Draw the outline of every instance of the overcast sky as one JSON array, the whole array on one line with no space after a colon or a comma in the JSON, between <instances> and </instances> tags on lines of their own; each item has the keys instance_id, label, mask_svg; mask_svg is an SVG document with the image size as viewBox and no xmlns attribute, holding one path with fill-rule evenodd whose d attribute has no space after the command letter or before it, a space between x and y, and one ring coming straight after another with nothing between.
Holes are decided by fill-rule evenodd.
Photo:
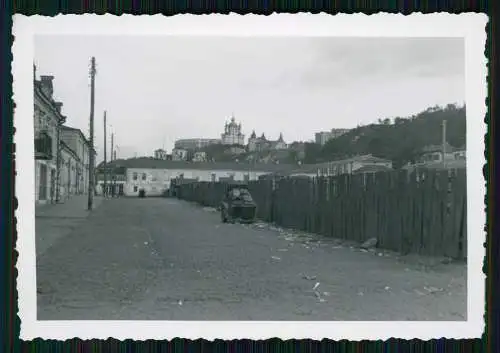
<instances>
[{"instance_id":1,"label":"overcast sky","mask_svg":"<svg viewBox=\"0 0 500 353\"><path fill-rule=\"evenodd\" d=\"M64 104L63 113L68 117L67 124L80 129L88 136L90 89L88 70L91 56L95 56L97 64L95 118L95 139L100 161L103 156L103 111L107 110L109 131L114 131L119 157L151 155L155 149L163 147L170 151L176 138L220 138L225 122L234 114L247 138L254 128L259 136L263 131L268 138L276 139L282 131L286 142L313 140L315 132L339 128L349 128L373 122L380 118L413 115L431 106L465 102L464 39L438 38L424 39L386 38L274 37L225 38L221 37L117 36L73 36L38 36L35 40L35 61L38 75L54 75L54 96Z\"/></svg>"}]
</instances>

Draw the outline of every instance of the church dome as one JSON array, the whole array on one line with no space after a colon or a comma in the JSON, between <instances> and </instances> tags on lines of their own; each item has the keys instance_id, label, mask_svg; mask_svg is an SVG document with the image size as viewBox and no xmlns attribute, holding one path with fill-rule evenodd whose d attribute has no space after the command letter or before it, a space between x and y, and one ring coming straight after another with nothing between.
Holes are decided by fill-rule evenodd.
<instances>
[{"instance_id":1,"label":"church dome","mask_svg":"<svg viewBox=\"0 0 500 353\"><path fill-rule=\"evenodd\" d=\"M233 127L237 128L238 126L238 125L235 120L235 118L236 117L232 116L229 124L228 125L229 127Z\"/></svg>"}]
</instances>

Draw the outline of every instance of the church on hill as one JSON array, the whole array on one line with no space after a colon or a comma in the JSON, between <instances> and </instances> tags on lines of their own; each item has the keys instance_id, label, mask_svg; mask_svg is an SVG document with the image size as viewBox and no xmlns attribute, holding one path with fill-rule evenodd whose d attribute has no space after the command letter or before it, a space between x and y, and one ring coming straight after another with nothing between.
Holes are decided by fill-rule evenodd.
<instances>
[{"instance_id":1,"label":"church on hill","mask_svg":"<svg viewBox=\"0 0 500 353\"><path fill-rule=\"evenodd\" d=\"M241 123L236 123L234 115L233 115L229 123L226 122L225 126L225 130L223 134L221 134L221 143L224 145L239 145L244 146L245 142L244 141L245 137L242 133L241 127Z\"/></svg>"}]
</instances>

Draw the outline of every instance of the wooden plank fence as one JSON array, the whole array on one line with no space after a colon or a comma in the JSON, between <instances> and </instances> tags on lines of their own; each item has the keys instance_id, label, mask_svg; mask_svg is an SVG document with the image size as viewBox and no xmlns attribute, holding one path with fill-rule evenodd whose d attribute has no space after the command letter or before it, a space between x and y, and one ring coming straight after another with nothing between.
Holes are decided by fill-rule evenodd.
<instances>
[{"instance_id":1,"label":"wooden plank fence","mask_svg":"<svg viewBox=\"0 0 500 353\"><path fill-rule=\"evenodd\" d=\"M258 207L257 217L266 222L272 222L283 227L292 228L346 240L361 242L374 237L378 239L378 247L401 252L466 259L467 253L466 170L450 171L428 170L415 172L400 171L361 175L346 175L308 179L300 178L287 178L274 181L270 180L249 181L248 187ZM221 182L196 182L180 186L178 198L198 203L205 206L218 207L224 194L228 184Z\"/></svg>"}]
</instances>

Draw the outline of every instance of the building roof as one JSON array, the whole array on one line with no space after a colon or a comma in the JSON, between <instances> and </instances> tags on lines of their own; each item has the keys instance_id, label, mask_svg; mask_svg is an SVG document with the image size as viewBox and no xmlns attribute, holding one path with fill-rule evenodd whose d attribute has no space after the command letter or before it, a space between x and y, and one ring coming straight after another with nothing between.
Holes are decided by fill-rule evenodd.
<instances>
[{"instance_id":1,"label":"building roof","mask_svg":"<svg viewBox=\"0 0 500 353\"><path fill-rule=\"evenodd\" d=\"M65 150L72 155L75 159L79 159L75 151L62 140L60 140L60 143L63 149L64 150Z\"/></svg>"},{"instance_id":2,"label":"building roof","mask_svg":"<svg viewBox=\"0 0 500 353\"><path fill-rule=\"evenodd\" d=\"M442 152L443 148L443 146L441 145L428 145L424 147L423 147L421 151L423 153ZM448 153L452 152L456 150L456 148L452 146L448 143L446 143L445 148L445 152Z\"/></svg>"},{"instance_id":3,"label":"building roof","mask_svg":"<svg viewBox=\"0 0 500 353\"><path fill-rule=\"evenodd\" d=\"M435 161L437 162L432 162L412 164L404 166L402 169L408 170L421 169L461 169L466 168L466 161L464 160L453 160L449 161L446 161L443 165L443 162Z\"/></svg>"},{"instance_id":4,"label":"building roof","mask_svg":"<svg viewBox=\"0 0 500 353\"><path fill-rule=\"evenodd\" d=\"M66 125L62 125L61 128L63 130L74 132L79 134L82 138L86 144L89 144L89 140L88 140L80 129L74 128Z\"/></svg>"},{"instance_id":5,"label":"building roof","mask_svg":"<svg viewBox=\"0 0 500 353\"><path fill-rule=\"evenodd\" d=\"M270 164L252 164L229 162L196 162L180 161L160 160L149 158L135 158L137 159L117 160L111 162L117 166L122 166L126 168L149 169L175 169L198 170L221 170L244 171L253 171L270 172L268 173L283 171L287 171L297 167L296 165Z\"/></svg>"},{"instance_id":6,"label":"building roof","mask_svg":"<svg viewBox=\"0 0 500 353\"><path fill-rule=\"evenodd\" d=\"M330 161L326 162L319 163L314 165L315 167L320 168L328 167L334 165L343 164L353 162L377 163L389 163L392 161L382 158L376 157L370 154L366 155L363 155L351 157L346 159Z\"/></svg>"},{"instance_id":7,"label":"building roof","mask_svg":"<svg viewBox=\"0 0 500 353\"><path fill-rule=\"evenodd\" d=\"M353 171L353 174L372 173L379 172L391 171L393 169L382 165L367 165Z\"/></svg>"},{"instance_id":8,"label":"building roof","mask_svg":"<svg viewBox=\"0 0 500 353\"><path fill-rule=\"evenodd\" d=\"M49 105L53 112L57 114L60 123L64 123L66 120L66 116L63 115L56 107L57 104L63 104L59 102L55 102L52 97L48 97L43 90L41 81L39 81L35 79L34 84L34 94L43 100L44 100L47 105Z\"/></svg>"}]
</instances>

